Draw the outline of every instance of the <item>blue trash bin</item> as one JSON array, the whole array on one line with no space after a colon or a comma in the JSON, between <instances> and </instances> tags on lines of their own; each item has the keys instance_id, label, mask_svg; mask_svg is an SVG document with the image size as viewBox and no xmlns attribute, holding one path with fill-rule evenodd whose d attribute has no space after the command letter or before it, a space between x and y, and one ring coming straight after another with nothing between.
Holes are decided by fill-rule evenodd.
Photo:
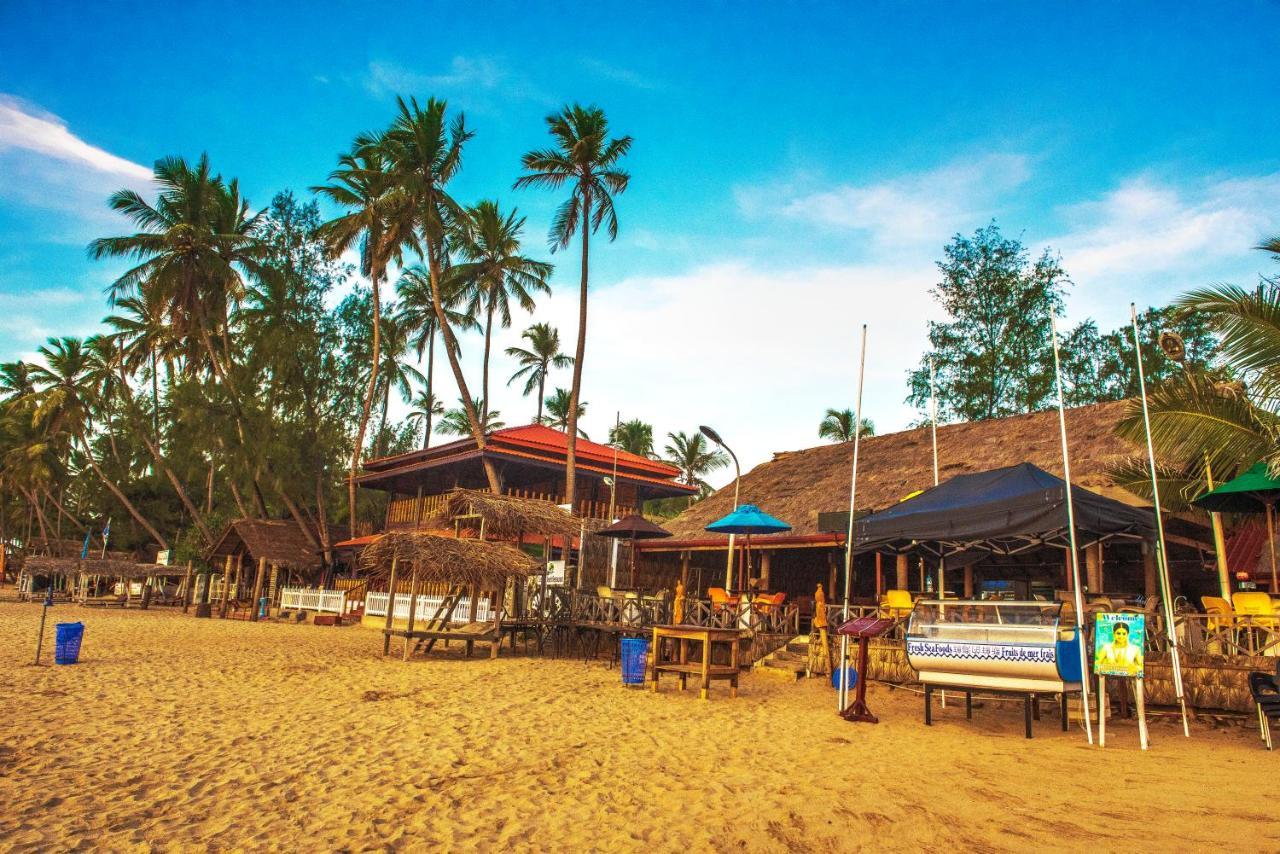
<instances>
[{"instance_id":1,"label":"blue trash bin","mask_svg":"<svg viewBox=\"0 0 1280 854\"><path fill-rule=\"evenodd\" d=\"M841 672L847 674L846 678L849 690L853 688L857 685L858 675L856 669L852 667L847 667L842 670L837 668L832 671L831 678L832 687L838 690L840 686L840 676Z\"/></svg>"},{"instance_id":2,"label":"blue trash bin","mask_svg":"<svg viewBox=\"0 0 1280 854\"><path fill-rule=\"evenodd\" d=\"M77 664L84 631L84 624L80 622L56 624L55 663L61 665Z\"/></svg>"},{"instance_id":3,"label":"blue trash bin","mask_svg":"<svg viewBox=\"0 0 1280 854\"><path fill-rule=\"evenodd\" d=\"M621 641L621 663L622 681L624 685L640 685L644 683L647 663L648 639L641 637L623 637Z\"/></svg>"}]
</instances>

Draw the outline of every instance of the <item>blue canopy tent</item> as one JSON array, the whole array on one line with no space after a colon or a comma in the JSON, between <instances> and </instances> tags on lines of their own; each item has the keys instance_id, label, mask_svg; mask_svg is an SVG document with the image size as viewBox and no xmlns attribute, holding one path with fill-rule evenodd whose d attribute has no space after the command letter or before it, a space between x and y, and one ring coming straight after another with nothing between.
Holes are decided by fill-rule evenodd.
<instances>
[{"instance_id":1,"label":"blue canopy tent","mask_svg":"<svg viewBox=\"0 0 1280 854\"><path fill-rule=\"evenodd\" d=\"M741 505L728 515L706 526L705 531L728 534L742 534L746 535L744 552L739 571L739 593L745 592L747 584L746 575L750 552L750 538L752 534L766 534L787 532L792 529L790 525L762 511L754 504Z\"/></svg>"}]
</instances>

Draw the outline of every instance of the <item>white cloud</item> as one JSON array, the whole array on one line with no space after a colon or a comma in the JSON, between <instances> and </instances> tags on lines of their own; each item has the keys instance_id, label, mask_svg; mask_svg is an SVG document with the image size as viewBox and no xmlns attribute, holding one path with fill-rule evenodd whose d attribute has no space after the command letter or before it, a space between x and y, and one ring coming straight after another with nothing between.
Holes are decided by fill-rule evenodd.
<instances>
[{"instance_id":1,"label":"white cloud","mask_svg":"<svg viewBox=\"0 0 1280 854\"><path fill-rule=\"evenodd\" d=\"M737 196L740 209L749 216L775 216L815 225L831 230L866 233L880 248L938 245L957 231L967 231L998 211L1001 201L1031 177L1029 157L1019 154L990 154L957 159L936 168L866 184L847 183L816 190L817 180L807 176L773 186L738 189Z\"/></svg>"},{"instance_id":2,"label":"white cloud","mask_svg":"<svg viewBox=\"0 0 1280 854\"><path fill-rule=\"evenodd\" d=\"M513 99L550 103L552 99L526 78L509 70L495 60L487 57L454 56L447 71L436 73L426 73L389 61L375 60L370 62L364 76L364 85L369 92L378 97L398 95L424 97L430 95L447 98L469 100L473 105L486 106L483 96L501 96Z\"/></svg>"},{"instance_id":3,"label":"white cloud","mask_svg":"<svg viewBox=\"0 0 1280 854\"><path fill-rule=\"evenodd\" d=\"M0 94L0 152L10 148L22 149L105 174L137 180L148 180L151 176L151 169L120 157L88 143L71 133L64 121L10 96Z\"/></svg>"},{"instance_id":4,"label":"white cloud","mask_svg":"<svg viewBox=\"0 0 1280 854\"><path fill-rule=\"evenodd\" d=\"M629 69L611 64L598 59L588 58L582 60L583 66L589 71L599 77L638 89L651 90L659 88L659 84L640 74Z\"/></svg>"}]
</instances>

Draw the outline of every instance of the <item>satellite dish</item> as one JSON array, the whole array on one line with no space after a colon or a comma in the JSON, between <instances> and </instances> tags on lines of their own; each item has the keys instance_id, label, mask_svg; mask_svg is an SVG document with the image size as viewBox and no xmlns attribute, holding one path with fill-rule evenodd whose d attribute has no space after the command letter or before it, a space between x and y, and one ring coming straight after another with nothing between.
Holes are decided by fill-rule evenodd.
<instances>
[{"instance_id":1,"label":"satellite dish","mask_svg":"<svg viewBox=\"0 0 1280 854\"><path fill-rule=\"evenodd\" d=\"M1160 333L1158 343L1165 355L1170 359L1180 364L1184 363L1186 356L1185 344L1182 336L1175 332L1166 330Z\"/></svg>"}]
</instances>

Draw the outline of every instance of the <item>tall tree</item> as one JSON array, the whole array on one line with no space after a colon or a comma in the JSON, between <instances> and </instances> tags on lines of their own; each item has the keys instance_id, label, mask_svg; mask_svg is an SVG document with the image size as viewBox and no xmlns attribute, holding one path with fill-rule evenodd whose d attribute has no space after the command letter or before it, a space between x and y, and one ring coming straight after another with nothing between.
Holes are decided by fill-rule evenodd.
<instances>
[{"instance_id":1,"label":"tall tree","mask_svg":"<svg viewBox=\"0 0 1280 854\"><path fill-rule=\"evenodd\" d=\"M414 423L420 422L424 423L424 435L422 449L425 450L429 448L431 424L433 420L443 414L444 410L443 404L431 393L423 390L416 395L411 402L411 409L407 418Z\"/></svg>"},{"instance_id":2,"label":"tall tree","mask_svg":"<svg viewBox=\"0 0 1280 854\"><path fill-rule=\"evenodd\" d=\"M908 402L923 407L930 398L929 358L936 368L939 418L973 421L1040 409L1050 399L1053 386L1052 351L1049 338L1051 318L1061 311L1064 289L1070 283L1056 256L1048 248L1033 262L1019 240L1005 238L994 222L967 237L957 234L944 251L944 260L937 264L943 279L931 291L949 318L942 322L929 321L930 352L911 375Z\"/></svg>"},{"instance_id":3,"label":"tall tree","mask_svg":"<svg viewBox=\"0 0 1280 854\"><path fill-rule=\"evenodd\" d=\"M405 269L397 284L401 321L415 338L416 353L421 362L425 351L426 366L424 395L436 401L435 408L443 411L434 389L434 370L435 344L439 329L434 307L429 272L420 263ZM445 315L456 333L479 330L479 326L473 317L462 308L465 301L465 283L446 272L445 280L442 284L442 300ZM433 418L439 413L428 406L419 417L425 420L424 449L429 447Z\"/></svg>"},{"instance_id":4,"label":"tall tree","mask_svg":"<svg viewBox=\"0 0 1280 854\"><path fill-rule=\"evenodd\" d=\"M359 246L361 272L370 279L372 301L370 371L350 459L348 489L348 517L353 530L356 525L356 478L364 447L365 436L378 388L378 374L381 363L381 337L382 323L380 285L392 260L398 255L400 247L410 236L403 215L403 205L397 204L391 191L394 186L382 145L382 137L365 133L355 139L350 153L340 156L338 168L329 174L329 184L312 188L317 194L346 209L346 213L324 224L322 231L330 246L332 256L336 257L354 246Z\"/></svg>"},{"instance_id":5,"label":"tall tree","mask_svg":"<svg viewBox=\"0 0 1280 854\"><path fill-rule=\"evenodd\" d=\"M520 236L525 220L513 211L504 217L496 201L484 200L467 210L466 215L455 230L455 251L462 261L453 267L451 274L464 283L469 296L468 313L475 317L483 315L484 340L482 374L481 421L485 420L490 404L489 384L491 339L495 317L504 329L511 326L511 304L513 300L527 312L532 313L535 307L534 293L549 294L548 278L552 269L550 264L534 260L521 254Z\"/></svg>"},{"instance_id":6,"label":"tall tree","mask_svg":"<svg viewBox=\"0 0 1280 854\"><path fill-rule=\"evenodd\" d=\"M556 189L568 186L571 195L557 210L549 236L552 251L567 249L576 234L581 236L581 253L579 301L579 324L568 407L565 502L571 505L575 502L577 421L587 329L590 235L604 225L610 240L616 239L618 226L613 197L627 190L630 175L618 166L632 146L632 136L610 138L608 118L600 107L574 104L546 118L555 147L530 151L523 156L522 165L526 173L516 180L515 187L529 186Z\"/></svg>"},{"instance_id":7,"label":"tall tree","mask_svg":"<svg viewBox=\"0 0 1280 854\"><path fill-rule=\"evenodd\" d=\"M556 388L552 394L545 399L545 413L541 423L556 429L568 432L570 421L571 394L568 390L561 388ZM573 423L577 423L584 415L588 404L584 401L579 401L575 409ZM577 427L576 436L583 438L588 438L586 432Z\"/></svg>"},{"instance_id":8,"label":"tall tree","mask_svg":"<svg viewBox=\"0 0 1280 854\"><path fill-rule=\"evenodd\" d=\"M705 492L709 490L709 486L703 478L708 474L729 464L729 458L725 453L710 446L701 432L695 430L689 434L682 432L668 433L668 442L664 449L667 461L681 470L681 479L688 484L695 485ZM694 503L691 496L690 504Z\"/></svg>"},{"instance_id":9,"label":"tall tree","mask_svg":"<svg viewBox=\"0 0 1280 854\"><path fill-rule=\"evenodd\" d=\"M420 372L406 361L412 347L408 329L395 314L382 317L382 363L380 371L380 379L382 399L378 436L382 437L386 427L391 393L393 388L398 392L402 400L408 400L412 394L413 382L424 383L425 379ZM375 454L379 456L386 452L385 444L375 444Z\"/></svg>"},{"instance_id":10,"label":"tall tree","mask_svg":"<svg viewBox=\"0 0 1280 854\"><path fill-rule=\"evenodd\" d=\"M560 340L558 331L548 323L542 322L531 325L520 336L528 342L528 348L508 347L505 354L516 359L520 367L508 380L508 385L520 379L524 379L523 396L536 393L538 403L534 423L541 423L543 418L543 406L546 380L552 368L562 369L573 365L573 357L560 353Z\"/></svg>"},{"instance_id":11,"label":"tall tree","mask_svg":"<svg viewBox=\"0 0 1280 854\"><path fill-rule=\"evenodd\" d=\"M622 450L641 456L650 457L654 454L653 431L653 426L637 418L619 423L609 429L609 443L618 447Z\"/></svg>"},{"instance_id":12,"label":"tall tree","mask_svg":"<svg viewBox=\"0 0 1280 854\"><path fill-rule=\"evenodd\" d=\"M443 435L466 436L471 434L468 411L459 399L459 407L444 411L436 428L436 432ZM486 434L501 429L506 425L501 419L501 414L498 410L489 411L485 427ZM479 409L479 401L472 401L476 409Z\"/></svg>"},{"instance_id":13,"label":"tall tree","mask_svg":"<svg viewBox=\"0 0 1280 854\"><path fill-rule=\"evenodd\" d=\"M852 410L846 409L842 410L828 409L819 425L818 437L840 443L853 441L855 416ZM875 435L875 425L868 419L863 418L857 434L863 438Z\"/></svg>"}]
</instances>

